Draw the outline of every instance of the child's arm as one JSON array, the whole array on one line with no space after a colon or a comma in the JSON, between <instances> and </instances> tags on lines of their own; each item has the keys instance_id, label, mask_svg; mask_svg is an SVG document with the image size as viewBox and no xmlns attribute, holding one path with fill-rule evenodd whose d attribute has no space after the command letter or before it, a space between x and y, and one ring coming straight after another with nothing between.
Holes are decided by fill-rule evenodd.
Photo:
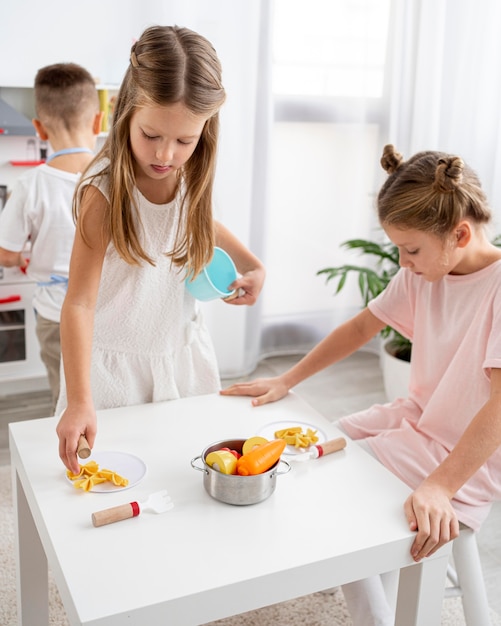
<instances>
[{"instance_id":1,"label":"child's arm","mask_svg":"<svg viewBox=\"0 0 501 626\"><path fill-rule=\"evenodd\" d=\"M411 495L405 503L406 515L411 528L418 531L410 553L416 561L432 554L444 544L458 536L459 531L458 522L450 501L454 495L466 482L488 459L501 446L501 369L491 369L491 390L489 399L473 419L449 455L423 482ZM443 419L453 419L453 416L447 416Z\"/></svg>"},{"instance_id":2,"label":"child's arm","mask_svg":"<svg viewBox=\"0 0 501 626\"><path fill-rule=\"evenodd\" d=\"M18 267L23 270L28 266L28 261L24 256L22 252L13 252L1 247L0 248L0 266L7 267Z\"/></svg>"},{"instance_id":3,"label":"child's arm","mask_svg":"<svg viewBox=\"0 0 501 626\"><path fill-rule=\"evenodd\" d=\"M223 395L246 395L255 397L251 403L255 406L278 400L285 396L290 389L309 377L351 354L364 345L384 328L386 324L377 318L366 308L356 316L335 329L294 366L279 376L265 379L257 379L248 383L235 384L219 393Z\"/></svg>"},{"instance_id":4,"label":"child's arm","mask_svg":"<svg viewBox=\"0 0 501 626\"><path fill-rule=\"evenodd\" d=\"M92 399L90 378L91 354L95 306L97 298L104 255L109 241L103 219L107 204L105 199L95 187L89 186L84 192L79 220L84 225L86 242L77 226L70 264L68 288L61 314L61 343L68 404L57 425L57 432L59 439L59 454L67 468L78 474L77 450L79 435L85 435L92 449L96 433L96 416Z\"/></svg>"},{"instance_id":5,"label":"child's arm","mask_svg":"<svg viewBox=\"0 0 501 626\"><path fill-rule=\"evenodd\" d=\"M31 220L27 215L32 211L38 211L37 206L28 190L30 186L22 177L15 183L9 198L0 214L0 232L4 245L8 243L8 248L0 247L0 266L5 267L19 267L24 273L28 265L28 261L23 252L29 237L33 234L30 230Z\"/></svg>"},{"instance_id":6,"label":"child's arm","mask_svg":"<svg viewBox=\"0 0 501 626\"><path fill-rule=\"evenodd\" d=\"M216 245L226 251L233 260L241 277L236 280L228 288L237 290L241 289L243 293L237 297L228 300L228 304L245 305L253 305L256 301L262 289L265 278L265 270L264 266L258 258L254 255L225 227L220 222L215 222L216 236Z\"/></svg>"}]
</instances>

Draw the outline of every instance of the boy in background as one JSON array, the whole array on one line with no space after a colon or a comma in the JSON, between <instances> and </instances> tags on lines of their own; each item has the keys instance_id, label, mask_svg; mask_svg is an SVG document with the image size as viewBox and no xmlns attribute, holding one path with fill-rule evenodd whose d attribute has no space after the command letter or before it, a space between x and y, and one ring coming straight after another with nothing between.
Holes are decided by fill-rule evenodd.
<instances>
[{"instance_id":1,"label":"boy in background","mask_svg":"<svg viewBox=\"0 0 501 626\"><path fill-rule=\"evenodd\" d=\"M75 63L58 63L41 68L37 73L34 86L36 118L32 121L40 140L49 142L53 151L45 163L24 173L17 179L9 199L0 215L0 266L19 266L37 285L33 299L36 316L36 330L41 349L40 353L47 370L54 409L59 393L60 347L60 314L65 294L75 228L72 212L72 204L75 187L82 173L93 158L96 139L101 127L102 114L99 110L99 99L94 80L87 70ZM28 241L30 245L29 262L25 255Z\"/></svg>"}]
</instances>

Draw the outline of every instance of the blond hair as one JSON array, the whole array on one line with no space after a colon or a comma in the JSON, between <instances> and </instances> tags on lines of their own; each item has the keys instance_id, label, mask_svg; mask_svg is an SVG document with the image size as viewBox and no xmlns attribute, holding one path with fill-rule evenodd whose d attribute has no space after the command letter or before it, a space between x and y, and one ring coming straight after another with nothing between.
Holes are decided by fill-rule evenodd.
<instances>
[{"instance_id":1,"label":"blond hair","mask_svg":"<svg viewBox=\"0 0 501 626\"><path fill-rule=\"evenodd\" d=\"M131 50L130 61L116 99L111 130L103 148L94 161L107 157L110 163L95 176L107 175L109 179L109 210L106 224L115 247L122 258L130 264L139 264L141 260L154 264L141 246L136 226L138 214L134 198L135 177L129 141L131 116L139 106L163 106L180 103L196 115L207 117L201 136L193 153L180 172L183 194L181 201L181 216L173 250L165 252L176 266L185 266L197 274L212 256L215 240L212 210L212 197L219 129L219 110L225 99L225 93L221 80L221 65L214 49L207 39L188 29L175 26L154 26L145 30ZM75 216L78 209L74 206Z\"/></svg>"},{"instance_id":2,"label":"blond hair","mask_svg":"<svg viewBox=\"0 0 501 626\"><path fill-rule=\"evenodd\" d=\"M460 157L437 151L427 151L419 152L405 162L392 144L385 146L381 160L382 167L388 172L389 176L379 192L377 203L379 219L382 225L389 224L433 233L442 237L450 233L461 220L467 219L476 224L484 224L490 221L491 213L486 196L477 175Z\"/></svg>"},{"instance_id":3,"label":"blond hair","mask_svg":"<svg viewBox=\"0 0 501 626\"><path fill-rule=\"evenodd\" d=\"M61 125L68 131L88 126L99 109L99 101L98 94L94 79L86 69L74 63L57 63L40 68L36 75L34 84L35 108L37 117L49 131Z\"/></svg>"}]
</instances>

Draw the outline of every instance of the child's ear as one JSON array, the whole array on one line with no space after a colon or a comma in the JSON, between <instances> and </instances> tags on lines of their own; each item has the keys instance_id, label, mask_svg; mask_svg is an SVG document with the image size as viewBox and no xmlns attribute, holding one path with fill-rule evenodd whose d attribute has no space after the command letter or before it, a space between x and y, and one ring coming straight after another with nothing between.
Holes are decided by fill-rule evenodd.
<instances>
[{"instance_id":1,"label":"child's ear","mask_svg":"<svg viewBox=\"0 0 501 626\"><path fill-rule=\"evenodd\" d=\"M39 137L42 141L48 141L48 136L43 123L39 120L35 118L33 120L32 118L32 123Z\"/></svg>"},{"instance_id":2,"label":"child's ear","mask_svg":"<svg viewBox=\"0 0 501 626\"><path fill-rule=\"evenodd\" d=\"M101 112L96 113L94 120L93 127L93 132L96 136L97 135L101 132L103 116L104 116L104 111L99 111Z\"/></svg>"},{"instance_id":3,"label":"child's ear","mask_svg":"<svg viewBox=\"0 0 501 626\"><path fill-rule=\"evenodd\" d=\"M471 225L467 220L464 220L458 224L455 230L455 233L458 247L463 248L470 242L472 234Z\"/></svg>"}]
</instances>

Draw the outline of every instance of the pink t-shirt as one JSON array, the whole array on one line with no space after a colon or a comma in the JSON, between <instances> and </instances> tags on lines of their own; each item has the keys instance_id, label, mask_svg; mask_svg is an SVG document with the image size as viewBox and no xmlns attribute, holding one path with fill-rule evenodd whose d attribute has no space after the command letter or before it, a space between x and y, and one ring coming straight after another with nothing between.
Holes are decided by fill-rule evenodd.
<instances>
[{"instance_id":1,"label":"pink t-shirt","mask_svg":"<svg viewBox=\"0 0 501 626\"><path fill-rule=\"evenodd\" d=\"M490 368L501 368L501 260L469 275L448 275L438 282L429 282L402 268L382 293L368 305L374 315L413 341L409 397L384 405L377 405L365 411L342 418L339 423L353 439L365 438L380 461L412 488L416 488L449 453L475 415L488 399L490 390ZM498 449L458 492L452 502L460 521L477 530L487 515L492 501L501 499L501 449Z\"/></svg>"}]
</instances>

